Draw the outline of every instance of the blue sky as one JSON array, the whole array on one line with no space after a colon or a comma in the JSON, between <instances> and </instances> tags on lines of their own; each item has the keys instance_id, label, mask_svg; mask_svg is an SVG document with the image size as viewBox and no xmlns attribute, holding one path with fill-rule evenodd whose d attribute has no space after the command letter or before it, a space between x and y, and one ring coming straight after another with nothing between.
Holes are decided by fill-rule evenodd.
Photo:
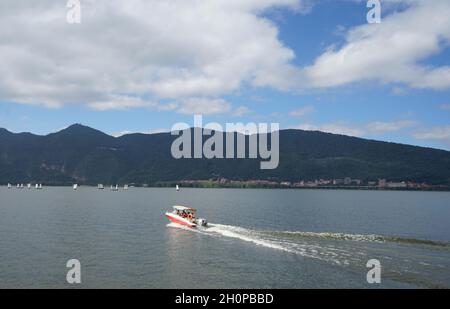
<instances>
[{"instance_id":1,"label":"blue sky","mask_svg":"<svg viewBox=\"0 0 450 309\"><path fill-rule=\"evenodd\" d=\"M383 2L381 24L368 25L366 19L366 1L313 1L283 0L281 5L274 1L250 2L246 6L230 1L234 6L217 1L217 6L205 8L194 3L173 1L173 7L157 7L154 19L164 17L165 22L175 24L159 29L162 21L148 22L149 16L141 15L139 8L118 3L81 1L83 17L80 25L64 24L66 9L49 0L32 9L19 5L4 12L17 32L13 35L5 29L1 30L0 55L4 61L0 83L0 126L15 132L27 131L39 134L54 132L74 123L81 123L111 134L168 130L177 122L193 123L193 113L204 113L206 122L279 122L281 127L325 131L382 140L450 150L450 25L434 26L433 21L450 11L449 1L426 2L421 0L389 1ZM104 16L104 12L116 12L116 17ZM57 23L64 23L60 29L54 30ZM177 5L181 5L177 13L171 12ZM210 12L211 18L205 18L205 12ZM425 23L427 15L434 16Z\"/></svg>"}]
</instances>

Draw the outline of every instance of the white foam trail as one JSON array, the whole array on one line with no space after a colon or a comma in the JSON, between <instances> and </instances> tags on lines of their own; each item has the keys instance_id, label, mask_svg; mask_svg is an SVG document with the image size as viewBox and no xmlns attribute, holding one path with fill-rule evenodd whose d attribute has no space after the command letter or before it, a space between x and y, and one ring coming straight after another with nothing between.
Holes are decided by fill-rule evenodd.
<instances>
[{"instance_id":1,"label":"white foam trail","mask_svg":"<svg viewBox=\"0 0 450 309\"><path fill-rule=\"evenodd\" d=\"M412 244L441 246L443 248L448 248L450 244L414 239L389 237L377 235L365 235L338 233L324 233L293 231L283 231L253 230L235 226L209 223L207 227L199 227L195 229L190 228L177 224L171 223L166 226L218 238L224 237L239 240L259 246L280 251L297 256L314 259L327 263L331 263L340 267L365 267L365 263L373 256L378 256L380 243L393 242ZM433 265L422 262L417 263L407 259L403 259L408 268L404 270L409 273L409 269L424 269L426 272L433 268L446 269L445 265L439 264ZM398 256L393 257L387 256L382 256L386 263L392 263L393 260L399 260ZM371 246L370 243L376 243Z\"/></svg>"},{"instance_id":2,"label":"white foam trail","mask_svg":"<svg viewBox=\"0 0 450 309\"><path fill-rule=\"evenodd\" d=\"M352 257L352 253L333 246L334 245L325 246L321 244L310 242L294 242L287 237L275 236L271 234L265 235L265 232L260 232L240 227L227 225L209 223L207 228L197 228L193 229L174 223L170 223L166 226L181 229L192 232L199 233L210 236L234 238L260 246L299 255L305 257L317 259L334 263L338 265L348 265L349 263L348 259Z\"/></svg>"},{"instance_id":3,"label":"white foam trail","mask_svg":"<svg viewBox=\"0 0 450 309\"><path fill-rule=\"evenodd\" d=\"M377 235L371 234L367 235L357 234L335 233L324 232L320 233L316 232L284 231L280 232L266 232L271 233L277 235L296 236L296 235L304 237L312 237L328 239L343 240L358 241L381 242L385 242L384 237Z\"/></svg>"},{"instance_id":4,"label":"white foam trail","mask_svg":"<svg viewBox=\"0 0 450 309\"><path fill-rule=\"evenodd\" d=\"M236 227L217 224L210 224L211 228L208 228L208 232L217 233L224 236L243 240L245 241L254 243L254 244L270 248L286 251L292 253L296 252L292 250L274 242L265 240L258 238L254 235L252 235L251 231L243 228Z\"/></svg>"},{"instance_id":5,"label":"white foam trail","mask_svg":"<svg viewBox=\"0 0 450 309\"><path fill-rule=\"evenodd\" d=\"M289 240L289 239L269 237L260 232L235 226L216 224L209 224L209 228L205 230L209 233L207 234L218 235L238 239L256 244L256 245L278 250L310 258L318 259L334 263L339 265L343 264L348 265L348 260L347 251L331 247L324 247L323 245L309 242L295 243Z\"/></svg>"}]
</instances>

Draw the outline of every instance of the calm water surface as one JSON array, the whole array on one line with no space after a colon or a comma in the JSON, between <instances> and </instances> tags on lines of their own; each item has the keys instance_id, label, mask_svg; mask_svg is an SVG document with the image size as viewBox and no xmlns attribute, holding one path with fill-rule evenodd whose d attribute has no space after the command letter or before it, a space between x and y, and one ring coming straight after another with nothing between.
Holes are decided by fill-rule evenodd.
<instances>
[{"instance_id":1,"label":"calm water surface","mask_svg":"<svg viewBox=\"0 0 450 309\"><path fill-rule=\"evenodd\" d=\"M82 269L82 287L91 288L355 288L450 288L450 192L389 192L367 191L298 190L184 189L177 193L174 189L132 189L118 192L82 187L77 191L67 188L46 188L42 190L12 189L0 188L0 288L58 288L71 287L66 281L66 262L73 258L80 260ZM199 215L208 219L211 223L208 229L188 230L168 223L163 214L175 204L191 206L199 209ZM366 262L371 259L379 259L382 265L382 284L377 286L369 285L366 280Z\"/></svg>"}]
</instances>

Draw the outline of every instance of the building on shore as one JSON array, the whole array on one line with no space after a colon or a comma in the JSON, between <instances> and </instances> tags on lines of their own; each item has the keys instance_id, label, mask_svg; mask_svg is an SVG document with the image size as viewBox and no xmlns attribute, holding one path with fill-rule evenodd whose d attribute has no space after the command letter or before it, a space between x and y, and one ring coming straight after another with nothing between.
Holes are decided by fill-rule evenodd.
<instances>
[{"instance_id":1,"label":"building on shore","mask_svg":"<svg viewBox=\"0 0 450 309\"><path fill-rule=\"evenodd\" d=\"M386 186L389 188L406 188L407 186L406 182L388 182Z\"/></svg>"}]
</instances>

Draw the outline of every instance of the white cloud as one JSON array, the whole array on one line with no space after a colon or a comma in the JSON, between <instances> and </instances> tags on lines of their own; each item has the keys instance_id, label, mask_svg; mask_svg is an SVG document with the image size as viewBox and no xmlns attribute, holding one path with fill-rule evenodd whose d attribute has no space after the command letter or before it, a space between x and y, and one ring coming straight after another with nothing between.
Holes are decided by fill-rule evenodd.
<instances>
[{"instance_id":1,"label":"white cloud","mask_svg":"<svg viewBox=\"0 0 450 309\"><path fill-rule=\"evenodd\" d=\"M302 124L294 128L297 129L309 131L320 131L329 133L346 135L359 137L364 135L365 131L355 126L350 125L344 122L333 123L320 125L308 124Z\"/></svg>"},{"instance_id":2,"label":"white cloud","mask_svg":"<svg viewBox=\"0 0 450 309\"><path fill-rule=\"evenodd\" d=\"M176 108L177 104L172 103L164 104L152 101L148 101L143 99L139 97L125 96L118 96L114 95L104 101L93 102L88 104L88 106L95 110L101 111L108 110L125 110L131 108L149 108L159 110L172 110Z\"/></svg>"},{"instance_id":3,"label":"white cloud","mask_svg":"<svg viewBox=\"0 0 450 309\"><path fill-rule=\"evenodd\" d=\"M346 135L359 137L375 135L381 135L386 133L390 133L399 131L403 129L410 128L418 124L414 121L408 120L399 120L401 121L385 122L371 122L366 124L360 125L354 124L350 124L346 122L338 122L326 124L317 125L311 124L302 124L293 128L298 129L312 131L320 131L329 133Z\"/></svg>"},{"instance_id":4,"label":"white cloud","mask_svg":"<svg viewBox=\"0 0 450 309\"><path fill-rule=\"evenodd\" d=\"M315 112L315 108L312 106L306 106L301 108L300 108L296 110L290 112L289 115L292 117L301 117L311 113Z\"/></svg>"},{"instance_id":5,"label":"white cloud","mask_svg":"<svg viewBox=\"0 0 450 309\"><path fill-rule=\"evenodd\" d=\"M314 64L304 69L305 79L309 87L325 88L340 86L359 81L378 81L384 83L401 83L413 88L446 89L450 88L450 66L433 66L421 64L421 62L429 57L439 53L450 43L450 0L415 0L413 1L392 1L396 2L402 2L410 5L405 10L384 16L380 25L368 24L352 28L347 34L345 44L338 49L332 47L316 59Z\"/></svg>"},{"instance_id":6,"label":"white cloud","mask_svg":"<svg viewBox=\"0 0 450 309\"><path fill-rule=\"evenodd\" d=\"M245 114L249 113L251 111L246 107L244 106L240 106L233 111L233 116L238 117L240 117L244 115Z\"/></svg>"},{"instance_id":7,"label":"white cloud","mask_svg":"<svg viewBox=\"0 0 450 309\"><path fill-rule=\"evenodd\" d=\"M439 126L441 127L436 127L419 131L415 133L414 132L414 137L418 139L437 140L443 140L450 141L450 126Z\"/></svg>"},{"instance_id":8,"label":"white cloud","mask_svg":"<svg viewBox=\"0 0 450 309\"><path fill-rule=\"evenodd\" d=\"M82 0L82 24L67 24L65 2L53 0L25 1L1 1L0 6L0 55L2 62L0 69L0 100L57 108L67 104L84 104L96 110L136 108L149 108L157 110L176 110L181 113L190 113L204 107L207 113L231 112L233 108L221 97L237 92L245 85L274 88L283 91L301 91L306 89L336 87L359 81L376 81L417 88L450 89L450 66L427 66L422 64L425 59L441 52L450 42L450 2L446 0L391 0L386 3L402 3L408 6L401 11L384 16L381 25L364 25L351 28L346 32L346 43L340 48L330 47L309 66L303 68L292 65L296 53L280 40L277 26L261 13L274 8L282 8L304 13L310 11L312 0L169 0L165 1L153 0ZM192 98L203 98L195 104ZM212 103L211 107L205 107L206 102Z\"/></svg>"},{"instance_id":9,"label":"white cloud","mask_svg":"<svg viewBox=\"0 0 450 309\"><path fill-rule=\"evenodd\" d=\"M370 123L366 126L366 130L371 134L381 134L385 133L394 132L407 128L415 126L417 124L415 121L409 120L399 120L401 121L387 122L374 122Z\"/></svg>"},{"instance_id":10,"label":"white cloud","mask_svg":"<svg viewBox=\"0 0 450 309\"><path fill-rule=\"evenodd\" d=\"M217 98L238 90L243 83L283 88L286 71L293 70L290 63L295 54L278 39L278 30L275 24L262 16L263 11L273 8L287 8L301 12L305 7L302 0L211 0L207 1L187 0L148 1L132 0L82 0L82 24L67 24L66 19L66 7L64 1L45 0L29 1L3 1L0 5L0 55L2 62L0 69L0 100L57 107L67 104L85 104L97 110L118 109L141 107L159 108L157 101L171 99L178 102L194 97L209 98L213 104L218 104ZM188 110L191 103L182 103L181 113Z\"/></svg>"},{"instance_id":11,"label":"white cloud","mask_svg":"<svg viewBox=\"0 0 450 309\"><path fill-rule=\"evenodd\" d=\"M223 99L217 99L195 98L192 98L181 101L180 106L177 111L183 114L200 114L205 115L218 114L225 113L231 111L231 104Z\"/></svg>"},{"instance_id":12,"label":"white cloud","mask_svg":"<svg viewBox=\"0 0 450 309\"><path fill-rule=\"evenodd\" d=\"M144 134L151 134L166 133L170 132L170 129L151 129L153 130L143 131L131 131L127 130L118 132L111 134L111 135L115 137L119 137L130 134L137 134L135 133Z\"/></svg>"},{"instance_id":13,"label":"white cloud","mask_svg":"<svg viewBox=\"0 0 450 309\"><path fill-rule=\"evenodd\" d=\"M132 131L126 130L124 131L117 132L110 134L114 137L119 137L130 134L137 133Z\"/></svg>"}]
</instances>

